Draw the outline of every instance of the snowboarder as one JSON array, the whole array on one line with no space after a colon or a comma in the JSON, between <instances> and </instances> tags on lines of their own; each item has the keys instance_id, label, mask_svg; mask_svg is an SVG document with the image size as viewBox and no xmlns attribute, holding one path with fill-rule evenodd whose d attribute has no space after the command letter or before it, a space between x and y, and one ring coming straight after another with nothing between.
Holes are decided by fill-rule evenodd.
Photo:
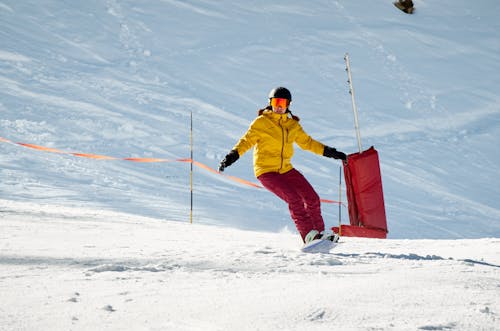
<instances>
[{"instance_id":1,"label":"snowboarder","mask_svg":"<svg viewBox=\"0 0 500 331\"><path fill-rule=\"evenodd\" d=\"M315 239L325 238L333 234L324 231L324 223L321 213L320 198L313 188L303 175L292 166L291 161L294 151L293 146L294 142L301 148L326 157L343 160L347 159L346 154L313 139L305 132L299 122L299 118L291 113L289 108L292 98L290 91L283 87L275 87L269 94L269 105L258 111L258 116L251 124L247 131L220 163L218 171L222 172L242 155L254 146L253 158L254 170L255 175L264 187L286 202L289 208L290 214L304 242L307 243Z\"/></svg>"}]
</instances>

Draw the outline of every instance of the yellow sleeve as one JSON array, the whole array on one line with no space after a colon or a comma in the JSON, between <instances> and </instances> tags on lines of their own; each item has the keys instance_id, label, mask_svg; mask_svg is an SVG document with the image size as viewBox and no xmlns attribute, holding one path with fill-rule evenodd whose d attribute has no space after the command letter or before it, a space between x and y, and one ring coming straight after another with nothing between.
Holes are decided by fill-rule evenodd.
<instances>
[{"instance_id":1,"label":"yellow sleeve","mask_svg":"<svg viewBox=\"0 0 500 331\"><path fill-rule=\"evenodd\" d=\"M308 150L314 153L319 155L323 155L324 150L324 146L325 145L320 142L315 140L305 132L299 123L299 130L296 138L295 141L299 147L305 150Z\"/></svg>"},{"instance_id":2,"label":"yellow sleeve","mask_svg":"<svg viewBox=\"0 0 500 331\"><path fill-rule=\"evenodd\" d=\"M242 136L233 148L234 151L235 149L238 153L240 157L241 156L254 146L258 141L260 136L257 129L258 123L258 117L257 119L253 121L246 133Z\"/></svg>"}]
</instances>

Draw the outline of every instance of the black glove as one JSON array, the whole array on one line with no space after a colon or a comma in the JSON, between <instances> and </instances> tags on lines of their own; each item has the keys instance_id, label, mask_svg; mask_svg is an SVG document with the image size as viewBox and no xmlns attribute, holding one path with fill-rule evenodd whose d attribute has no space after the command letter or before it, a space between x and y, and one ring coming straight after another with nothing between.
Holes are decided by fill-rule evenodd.
<instances>
[{"instance_id":1,"label":"black glove","mask_svg":"<svg viewBox=\"0 0 500 331\"><path fill-rule=\"evenodd\" d=\"M324 149L323 156L331 158L338 159L345 161L347 160L347 156L345 153L338 151L334 148L327 146L325 146Z\"/></svg>"},{"instance_id":2,"label":"black glove","mask_svg":"<svg viewBox=\"0 0 500 331\"><path fill-rule=\"evenodd\" d=\"M239 159L239 155L237 151L235 150L231 150L220 163L218 168L219 172L223 172L225 168L230 166L232 164L237 160Z\"/></svg>"}]
</instances>

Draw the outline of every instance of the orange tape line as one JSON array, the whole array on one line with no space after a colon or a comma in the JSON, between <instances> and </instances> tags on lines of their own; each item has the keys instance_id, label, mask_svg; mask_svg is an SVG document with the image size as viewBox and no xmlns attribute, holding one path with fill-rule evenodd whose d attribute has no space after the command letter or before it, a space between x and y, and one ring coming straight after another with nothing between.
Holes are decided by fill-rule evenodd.
<instances>
[{"instance_id":1,"label":"orange tape line","mask_svg":"<svg viewBox=\"0 0 500 331\"><path fill-rule=\"evenodd\" d=\"M122 160L134 162L154 163L155 162L182 162L189 163L191 162L195 165L210 172L221 175L229 179L251 187L262 189L263 187L256 183L230 175L226 175L200 162L192 160L188 158L171 160L159 158L119 158L103 155L83 153L71 153L62 151L54 148L50 148L33 144L30 144L17 142L15 144L42 151L63 154L67 154L79 157L102 160ZM334 200L320 199L324 203L341 204L345 206L345 204ZM0 142L14 143L10 140L0 137Z\"/></svg>"},{"instance_id":2,"label":"orange tape line","mask_svg":"<svg viewBox=\"0 0 500 331\"><path fill-rule=\"evenodd\" d=\"M233 176L227 175L223 175L234 181L239 182L243 184L257 188L263 188L262 186L253 182L243 179Z\"/></svg>"},{"instance_id":3,"label":"orange tape line","mask_svg":"<svg viewBox=\"0 0 500 331\"><path fill-rule=\"evenodd\" d=\"M89 158L93 159L110 160L116 159L118 158L102 155L93 154L77 153L68 153L70 154L79 157Z\"/></svg>"},{"instance_id":4,"label":"orange tape line","mask_svg":"<svg viewBox=\"0 0 500 331\"><path fill-rule=\"evenodd\" d=\"M234 181L250 186L257 188L263 188L262 186L253 182L243 179L234 176L226 175L221 174L220 172L214 169L213 169L206 165L196 161L193 161L193 164L197 165L199 167L209 171L217 174L222 175Z\"/></svg>"},{"instance_id":5,"label":"orange tape line","mask_svg":"<svg viewBox=\"0 0 500 331\"><path fill-rule=\"evenodd\" d=\"M209 171L215 173L222 175L234 181L253 187L261 189L263 189L264 188L260 185L250 181L233 176L229 175L226 175L222 174L216 170L211 168L206 165L196 161L193 161L193 164L197 165L199 167ZM345 206L345 204L334 200L322 199L319 200L324 203L337 204L341 204Z\"/></svg>"},{"instance_id":6,"label":"orange tape line","mask_svg":"<svg viewBox=\"0 0 500 331\"><path fill-rule=\"evenodd\" d=\"M135 162L145 162L149 163L158 162L173 162L174 160L163 159L159 158L124 158L123 160Z\"/></svg>"},{"instance_id":7,"label":"orange tape line","mask_svg":"<svg viewBox=\"0 0 500 331\"><path fill-rule=\"evenodd\" d=\"M66 152L58 150L59 149L50 148L42 146L32 144L20 143L18 142L17 144L22 146L30 148L44 151L48 152L64 154L68 154Z\"/></svg>"},{"instance_id":8,"label":"orange tape line","mask_svg":"<svg viewBox=\"0 0 500 331\"><path fill-rule=\"evenodd\" d=\"M195 165L206 170L210 171L210 172L219 174L220 173L216 170L209 167L208 166L197 161L192 161L194 165Z\"/></svg>"},{"instance_id":9,"label":"orange tape line","mask_svg":"<svg viewBox=\"0 0 500 331\"><path fill-rule=\"evenodd\" d=\"M344 207L348 207L343 203L338 201L326 199L320 199L321 202L325 203L336 204L340 204L344 206Z\"/></svg>"}]
</instances>

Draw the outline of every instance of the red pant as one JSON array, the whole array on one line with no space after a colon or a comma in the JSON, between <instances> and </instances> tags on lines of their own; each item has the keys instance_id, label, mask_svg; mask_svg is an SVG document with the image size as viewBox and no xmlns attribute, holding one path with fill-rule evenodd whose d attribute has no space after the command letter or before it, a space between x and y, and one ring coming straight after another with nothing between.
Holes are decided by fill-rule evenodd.
<instances>
[{"instance_id":1,"label":"red pant","mask_svg":"<svg viewBox=\"0 0 500 331\"><path fill-rule=\"evenodd\" d=\"M294 169L286 173L282 174L275 172L266 173L257 177L264 187L278 196L288 204L291 216L303 240L309 231L314 229L320 232L324 230L324 222L321 213L320 198L314 189L302 174Z\"/></svg>"}]
</instances>

